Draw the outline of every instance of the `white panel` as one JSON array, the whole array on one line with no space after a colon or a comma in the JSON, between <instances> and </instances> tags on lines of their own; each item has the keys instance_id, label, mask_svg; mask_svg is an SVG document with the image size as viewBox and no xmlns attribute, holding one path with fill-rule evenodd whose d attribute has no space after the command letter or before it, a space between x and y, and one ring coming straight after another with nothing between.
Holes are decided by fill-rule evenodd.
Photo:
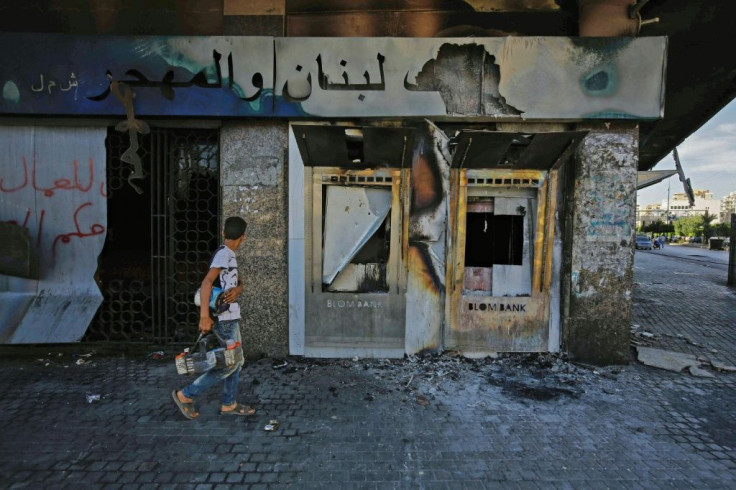
<instances>
[{"instance_id":1,"label":"white panel","mask_svg":"<svg viewBox=\"0 0 736 490\"><path fill-rule=\"evenodd\" d=\"M510 296L531 295L532 283L532 251L531 242L532 238L530 222L533 215L529 199L521 198L507 198L497 197L494 199L495 215L525 215L523 232L524 242L522 256L522 265L493 265L492 285L493 291L493 296Z\"/></svg>"},{"instance_id":2,"label":"white panel","mask_svg":"<svg viewBox=\"0 0 736 490\"><path fill-rule=\"evenodd\" d=\"M561 290L560 281L563 245L559 228L555 229L555 237L553 249L552 266L552 279L550 289L550 313L548 347L549 352L559 352L561 345L561 317L560 304Z\"/></svg>"},{"instance_id":3,"label":"white panel","mask_svg":"<svg viewBox=\"0 0 736 490\"><path fill-rule=\"evenodd\" d=\"M444 294L438 290L428 290L425 277L411 267L422 267L426 264L410 261L406 298L407 305L406 316L405 345L406 353L413 354L420 352L425 349L436 350L441 344L444 309ZM444 287L445 271L445 254L446 246L445 235L441 234L438 240L428 242L429 246L427 251L433 267ZM414 254L414 261L418 257Z\"/></svg>"},{"instance_id":4,"label":"white panel","mask_svg":"<svg viewBox=\"0 0 736 490\"><path fill-rule=\"evenodd\" d=\"M382 224L391 208L392 195L390 190L358 187L350 187L328 186L326 199L324 240L323 283L330 284L342 269L357 253Z\"/></svg>"},{"instance_id":5,"label":"white panel","mask_svg":"<svg viewBox=\"0 0 736 490\"><path fill-rule=\"evenodd\" d=\"M289 272L288 276L289 284L289 354L294 355L304 355L305 333L305 275L304 262L305 258L304 239L304 210L305 206L304 185L304 167L293 132L289 130L289 163L288 167L289 177L289 220L288 224Z\"/></svg>"},{"instance_id":6,"label":"white panel","mask_svg":"<svg viewBox=\"0 0 736 490\"><path fill-rule=\"evenodd\" d=\"M493 296L512 296L531 295L531 271L528 263L521 265L494 265L492 269L493 273L492 282L493 286Z\"/></svg>"},{"instance_id":7,"label":"white panel","mask_svg":"<svg viewBox=\"0 0 736 490\"><path fill-rule=\"evenodd\" d=\"M383 273L383 268L378 264L372 264L347 264L336 277L328 289L329 291L352 292L358 291L360 285L364 282L366 278L378 281Z\"/></svg>"},{"instance_id":8,"label":"white panel","mask_svg":"<svg viewBox=\"0 0 736 490\"><path fill-rule=\"evenodd\" d=\"M529 214L530 211L528 198L514 198L496 197L494 200L494 215L509 215L516 216Z\"/></svg>"},{"instance_id":9,"label":"white panel","mask_svg":"<svg viewBox=\"0 0 736 490\"><path fill-rule=\"evenodd\" d=\"M7 278L0 283L0 309L3 313L0 334L0 341L11 343L44 343L77 341L82 337L102 300L94 276L97 269L97 258L103 247L107 226L105 155L106 128L68 128L6 127L0 129L0 220L16 222L28 228L39 258L40 280L35 281ZM23 313L18 313L30 296L36 298Z\"/></svg>"}]
</instances>

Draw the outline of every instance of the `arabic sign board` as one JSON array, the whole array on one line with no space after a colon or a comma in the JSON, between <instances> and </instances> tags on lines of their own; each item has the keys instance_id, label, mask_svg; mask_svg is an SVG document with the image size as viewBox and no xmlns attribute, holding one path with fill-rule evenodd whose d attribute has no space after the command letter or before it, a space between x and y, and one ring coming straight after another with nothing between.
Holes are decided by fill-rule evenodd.
<instances>
[{"instance_id":1,"label":"arabic sign board","mask_svg":"<svg viewBox=\"0 0 736 490\"><path fill-rule=\"evenodd\" d=\"M3 62L2 75L3 94L0 110L5 113L67 115L123 115L123 106L110 91L110 76L129 85L135 93L135 110L137 115L188 116L245 116L272 115L266 92L272 85L273 64L272 39L267 37L121 37L9 34L3 32L0 36Z\"/></svg>"},{"instance_id":2,"label":"arabic sign board","mask_svg":"<svg viewBox=\"0 0 736 490\"><path fill-rule=\"evenodd\" d=\"M123 82L135 92L135 114L141 116L241 117L323 117L480 116L513 120L569 119L657 119L663 114L664 73L666 52L666 37L601 39L548 37L472 38L310 38L153 36L149 37L82 36L0 33L1 87L0 114L88 115L123 115L123 108L110 83Z\"/></svg>"}]
</instances>

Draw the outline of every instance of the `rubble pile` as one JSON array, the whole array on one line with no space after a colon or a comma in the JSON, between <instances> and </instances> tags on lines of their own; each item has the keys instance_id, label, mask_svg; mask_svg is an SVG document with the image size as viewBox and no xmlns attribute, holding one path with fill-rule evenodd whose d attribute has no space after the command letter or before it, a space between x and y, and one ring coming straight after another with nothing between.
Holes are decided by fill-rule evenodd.
<instances>
[{"instance_id":1,"label":"rubble pile","mask_svg":"<svg viewBox=\"0 0 736 490\"><path fill-rule=\"evenodd\" d=\"M402 359L307 359L298 357L268 361L284 375L284 382L313 382L323 377L326 383L325 396L337 397L349 390L360 390L358 394L364 402L372 402L379 396L398 394L403 402L412 402L424 407L433 404L438 397L469 390L475 393L492 390L500 391L517 400L551 401L577 398L592 390L604 394L614 394L620 391L616 386L621 367L594 367L570 361L565 355L550 353L512 353L494 354L481 358L466 358L455 352L407 356ZM330 375L339 369L339 374ZM474 403L471 396L468 403Z\"/></svg>"}]
</instances>

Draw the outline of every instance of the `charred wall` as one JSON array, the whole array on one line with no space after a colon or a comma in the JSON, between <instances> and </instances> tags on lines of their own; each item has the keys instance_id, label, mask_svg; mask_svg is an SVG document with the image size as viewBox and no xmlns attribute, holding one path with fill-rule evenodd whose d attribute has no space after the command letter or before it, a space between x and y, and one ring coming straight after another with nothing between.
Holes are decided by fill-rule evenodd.
<instances>
[{"instance_id":1,"label":"charred wall","mask_svg":"<svg viewBox=\"0 0 736 490\"><path fill-rule=\"evenodd\" d=\"M569 189L566 217L566 250L563 268L563 344L571 357L580 360L606 364L627 362L633 288L634 229L638 136L638 129L632 124L621 124L610 127L580 127L591 131L577 151Z\"/></svg>"}]
</instances>

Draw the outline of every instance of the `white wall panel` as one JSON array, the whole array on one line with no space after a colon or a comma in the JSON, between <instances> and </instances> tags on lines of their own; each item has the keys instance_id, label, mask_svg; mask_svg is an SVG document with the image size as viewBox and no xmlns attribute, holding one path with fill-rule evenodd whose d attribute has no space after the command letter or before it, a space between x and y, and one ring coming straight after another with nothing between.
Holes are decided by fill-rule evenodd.
<instances>
[{"instance_id":1,"label":"white wall panel","mask_svg":"<svg viewBox=\"0 0 736 490\"><path fill-rule=\"evenodd\" d=\"M38 257L40 276L38 280L0 275L0 343L56 343L77 341L82 337L102 300L101 294L94 279L98 256L103 248L107 227L105 156L106 128L0 127L0 220L24 226L29 230L34 254Z\"/></svg>"}]
</instances>

